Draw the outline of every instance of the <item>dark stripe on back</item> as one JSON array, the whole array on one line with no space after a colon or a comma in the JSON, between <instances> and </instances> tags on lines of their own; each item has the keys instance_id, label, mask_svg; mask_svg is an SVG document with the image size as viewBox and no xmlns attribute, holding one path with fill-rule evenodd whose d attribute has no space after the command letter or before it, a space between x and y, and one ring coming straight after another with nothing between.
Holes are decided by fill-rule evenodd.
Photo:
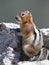
<instances>
[{"instance_id":1,"label":"dark stripe on back","mask_svg":"<svg viewBox=\"0 0 49 65\"><path fill-rule=\"evenodd\" d=\"M34 35L35 35L32 46L34 47L35 42L37 37L37 34L35 30L33 30ZM39 35L41 39L40 32L40 31L41 30L37 29L39 31Z\"/></svg>"}]
</instances>

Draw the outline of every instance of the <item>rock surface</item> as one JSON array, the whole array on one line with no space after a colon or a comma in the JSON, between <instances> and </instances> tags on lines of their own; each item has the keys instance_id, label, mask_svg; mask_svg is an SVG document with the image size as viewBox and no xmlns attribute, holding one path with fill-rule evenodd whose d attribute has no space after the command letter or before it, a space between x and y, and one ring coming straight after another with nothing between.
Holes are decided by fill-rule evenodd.
<instances>
[{"instance_id":1,"label":"rock surface","mask_svg":"<svg viewBox=\"0 0 49 65\"><path fill-rule=\"evenodd\" d=\"M43 60L45 61L36 61L32 62L26 61L17 63L20 65L49 65L49 61L47 60Z\"/></svg>"},{"instance_id":2,"label":"rock surface","mask_svg":"<svg viewBox=\"0 0 49 65\"><path fill-rule=\"evenodd\" d=\"M49 65L49 61L48 60L40 61L36 61L30 62L31 61L26 61L20 62L22 61L18 62L19 60L20 52L15 51L14 48L17 48L17 44L19 41L17 38L17 33L16 29L19 28L20 28L20 26L14 23L0 23L0 24L4 24L3 26L1 25L0 26L0 65L17 65L17 61L18 63L18 65ZM41 30L45 35L49 35L49 28L47 29L41 29ZM4 25L5 25L6 26L4 26ZM19 30L18 31L19 33Z\"/></svg>"},{"instance_id":3,"label":"rock surface","mask_svg":"<svg viewBox=\"0 0 49 65\"><path fill-rule=\"evenodd\" d=\"M1 23L0 26L0 65L12 65L13 61L16 62L19 60L17 57L19 57L19 54L17 53L20 53L15 51L12 49L17 47L17 44L18 40L15 34L15 29L19 28L20 27L16 24L12 23ZM16 59L15 58L16 55Z\"/></svg>"}]
</instances>

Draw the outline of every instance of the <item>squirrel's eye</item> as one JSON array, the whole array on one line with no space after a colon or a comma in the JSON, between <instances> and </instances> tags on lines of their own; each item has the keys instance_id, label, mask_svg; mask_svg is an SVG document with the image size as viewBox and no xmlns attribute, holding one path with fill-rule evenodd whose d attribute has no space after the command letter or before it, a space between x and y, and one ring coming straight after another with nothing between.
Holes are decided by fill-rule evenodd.
<instances>
[{"instance_id":1,"label":"squirrel's eye","mask_svg":"<svg viewBox=\"0 0 49 65\"><path fill-rule=\"evenodd\" d=\"M22 13L21 16L25 16L25 13Z\"/></svg>"},{"instance_id":2,"label":"squirrel's eye","mask_svg":"<svg viewBox=\"0 0 49 65\"><path fill-rule=\"evenodd\" d=\"M22 17L24 14L23 12Z\"/></svg>"}]
</instances>

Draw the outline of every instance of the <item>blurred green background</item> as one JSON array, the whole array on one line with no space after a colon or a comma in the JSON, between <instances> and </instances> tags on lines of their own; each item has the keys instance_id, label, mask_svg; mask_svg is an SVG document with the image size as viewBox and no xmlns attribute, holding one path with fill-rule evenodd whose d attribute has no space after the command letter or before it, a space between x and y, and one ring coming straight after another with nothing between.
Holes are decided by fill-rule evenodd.
<instances>
[{"instance_id":1,"label":"blurred green background","mask_svg":"<svg viewBox=\"0 0 49 65\"><path fill-rule=\"evenodd\" d=\"M32 14L36 25L40 28L42 28L49 27L49 0L0 0L0 22L14 22L15 23L16 22L15 17L16 13L20 11L27 10L29 10Z\"/></svg>"}]
</instances>

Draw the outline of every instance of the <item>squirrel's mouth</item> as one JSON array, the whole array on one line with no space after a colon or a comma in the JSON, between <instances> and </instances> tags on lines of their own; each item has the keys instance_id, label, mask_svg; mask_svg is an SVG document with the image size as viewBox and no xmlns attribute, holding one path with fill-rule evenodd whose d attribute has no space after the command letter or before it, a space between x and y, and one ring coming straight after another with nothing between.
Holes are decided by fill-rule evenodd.
<instances>
[{"instance_id":1,"label":"squirrel's mouth","mask_svg":"<svg viewBox=\"0 0 49 65\"><path fill-rule=\"evenodd\" d=\"M16 22L18 24L20 24L21 18L19 16L15 16Z\"/></svg>"}]
</instances>

